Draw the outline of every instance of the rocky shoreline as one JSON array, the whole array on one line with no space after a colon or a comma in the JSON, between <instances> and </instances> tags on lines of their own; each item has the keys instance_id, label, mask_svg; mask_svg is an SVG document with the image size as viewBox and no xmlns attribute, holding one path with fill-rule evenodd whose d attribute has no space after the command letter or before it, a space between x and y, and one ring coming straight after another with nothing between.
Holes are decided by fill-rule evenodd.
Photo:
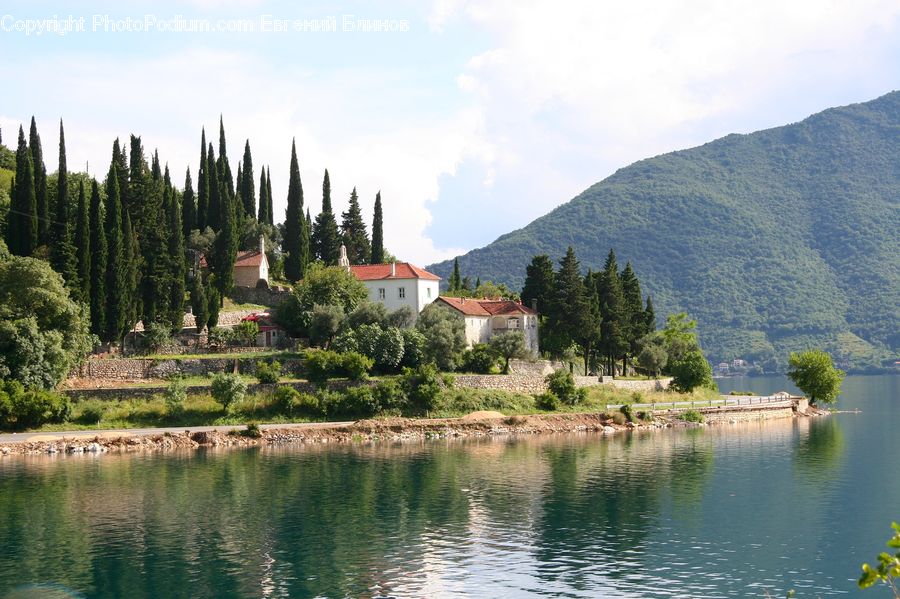
<instances>
[{"instance_id":1,"label":"rocky shoreline","mask_svg":"<svg viewBox=\"0 0 900 599\"><path fill-rule=\"evenodd\" d=\"M781 418L819 416L830 412L809 408L804 412L795 411L795 406L788 404L746 407L710 408L701 411L706 419L702 425L679 420L677 411L656 413L653 422L617 424L607 415L595 413L569 414L543 414L511 416L488 412L475 413L459 418L424 419L394 418L363 420L348 424L286 425L265 425L259 428L258 436L250 436L245 426L200 431L164 432L157 434L130 434L123 432L80 433L76 436L64 437L51 433L34 435L19 442L0 444L0 455L73 454L96 454L109 452L160 451L195 449L207 447L245 447L262 445L394 442L447 438L574 433L612 434L638 430L656 430L679 427L715 426Z\"/></svg>"}]
</instances>

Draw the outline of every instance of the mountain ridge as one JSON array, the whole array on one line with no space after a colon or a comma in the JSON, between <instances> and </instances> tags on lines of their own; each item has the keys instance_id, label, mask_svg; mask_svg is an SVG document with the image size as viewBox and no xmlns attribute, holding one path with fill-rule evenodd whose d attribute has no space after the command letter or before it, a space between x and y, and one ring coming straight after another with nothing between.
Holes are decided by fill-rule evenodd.
<instances>
[{"instance_id":1,"label":"mountain ridge","mask_svg":"<svg viewBox=\"0 0 900 599\"><path fill-rule=\"evenodd\" d=\"M827 347L853 368L877 365L898 348L900 312L900 242L895 232L900 228L900 92L895 91L868 102L827 109L796 123L745 134L731 134L698 146L641 160L619 170L523 228L502 235L492 243L458 257L463 274L520 288L531 256L546 252L556 262L572 244L584 268L600 269L610 246L616 250L621 264L630 260L661 315L684 309L698 320L701 339L712 360L740 357L761 360L773 355L783 362L789 351L814 345ZM450 260L428 267L445 279L453 265Z\"/></svg>"}]
</instances>

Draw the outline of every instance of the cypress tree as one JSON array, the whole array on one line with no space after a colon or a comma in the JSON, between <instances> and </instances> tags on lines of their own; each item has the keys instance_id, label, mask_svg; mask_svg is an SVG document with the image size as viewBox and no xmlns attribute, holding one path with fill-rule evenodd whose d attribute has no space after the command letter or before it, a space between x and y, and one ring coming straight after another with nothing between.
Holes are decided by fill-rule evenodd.
<instances>
[{"instance_id":1,"label":"cypress tree","mask_svg":"<svg viewBox=\"0 0 900 599\"><path fill-rule=\"evenodd\" d=\"M601 331L601 346L606 357L607 374L615 375L615 360L629 349L627 312L620 278L618 274L616 257L612 248L609 253L603 270L598 279L597 290L602 320Z\"/></svg>"},{"instance_id":2,"label":"cypress tree","mask_svg":"<svg viewBox=\"0 0 900 599\"><path fill-rule=\"evenodd\" d=\"M59 155L58 188L55 214L50 233L50 258L51 266L62 276L71 290L78 287L75 251L71 241L68 186L68 175L63 124L60 120Z\"/></svg>"},{"instance_id":3,"label":"cypress tree","mask_svg":"<svg viewBox=\"0 0 900 599\"><path fill-rule=\"evenodd\" d=\"M259 186L259 202L257 220L262 224L267 224L269 221L268 210L268 193L267 188L266 169L264 166L261 170Z\"/></svg>"},{"instance_id":4,"label":"cypress tree","mask_svg":"<svg viewBox=\"0 0 900 599\"><path fill-rule=\"evenodd\" d=\"M340 252L340 238L336 221L332 210L330 182L329 174L326 168L323 183L323 189L322 210L315 220L312 231L312 245L315 249L315 253L318 259L329 266L337 265Z\"/></svg>"},{"instance_id":5,"label":"cypress tree","mask_svg":"<svg viewBox=\"0 0 900 599\"><path fill-rule=\"evenodd\" d=\"M212 144L210 142L207 152L207 190L208 194L206 226L210 227L213 231L218 232L221 227L221 213L224 202L222 191L223 188L219 168L216 161Z\"/></svg>"},{"instance_id":6,"label":"cypress tree","mask_svg":"<svg viewBox=\"0 0 900 599\"><path fill-rule=\"evenodd\" d=\"M215 285L220 297L220 301L230 293L234 284L233 270L237 252L238 240L236 217L236 203L232 201L226 201L222 203L221 222L221 228L216 236L212 253L211 267L214 274ZM223 197L228 196L224 188L224 183L220 183L220 192Z\"/></svg>"},{"instance_id":7,"label":"cypress tree","mask_svg":"<svg viewBox=\"0 0 900 599\"><path fill-rule=\"evenodd\" d=\"M362 216L355 186L351 193L349 205L347 211L342 214L342 239L347 251L348 258L351 264L369 264L371 248L370 242Z\"/></svg>"},{"instance_id":8,"label":"cypress tree","mask_svg":"<svg viewBox=\"0 0 900 599\"><path fill-rule=\"evenodd\" d=\"M285 252L285 275L289 281L295 282L303 278L309 258L309 240L307 228L303 216L303 193L296 151L295 142L292 142L288 192L283 245Z\"/></svg>"},{"instance_id":9,"label":"cypress tree","mask_svg":"<svg viewBox=\"0 0 900 599\"><path fill-rule=\"evenodd\" d=\"M97 181L93 180L90 204L90 251L91 255L90 284L90 300L91 332L99 336L104 336L105 330L105 317L106 301L105 284L107 261L107 246L104 225L104 213Z\"/></svg>"},{"instance_id":10,"label":"cypress tree","mask_svg":"<svg viewBox=\"0 0 900 599\"><path fill-rule=\"evenodd\" d=\"M122 214L121 197L119 185L118 167L114 161L110 166L106 181L105 232L107 247L107 253L105 283L105 328L103 339L107 341L115 341L121 338L125 331L127 310L126 271L122 225Z\"/></svg>"},{"instance_id":11,"label":"cypress tree","mask_svg":"<svg viewBox=\"0 0 900 599\"><path fill-rule=\"evenodd\" d=\"M448 285L449 291L454 292L458 292L462 287L462 280L457 256L454 261L453 271L449 280Z\"/></svg>"},{"instance_id":12,"label":"cypress tree","mask_svg":"<svg viewBox=\"0 0 900 599\"><path fill-rule=\"evenodd\" d=\"M650 295L648 294L646 302L646 307L644 311L645 327L646 332L651 333L656 330L656 321L655 312Z\"/></svg>"},{"instance_id":13,"label":"cypress tree","mask_svg":"<svg viewBox=\"0 0 900 599\"><path fill-rule=\"evenodd\" d=\"M169 318L173 331L180 331L183 326L184 302L186 287L186 277L185 246L183 233L182 210L177 193L173 189L170 195L170 202L168 208L168 250L171 268L170 274L171 280L169 298ZM166 173L168 179L168 167Z\"/></svg>"},{"instance_id":14,"label":"cypress tree","mask_svg":"<svg viewBox=\"0 0 900 599\"><path fill-rule=\"evenodd\" d=\"M242 171L242 164L239 160L237 167L237 172L235 182L235 186L237 194L236 198L237 202L238 214L239 218L242 216L254 216L252 215L246 215L244 212L244 208L243 203L240 197L240 192L242 185L243 172Z\"/></svg>"},{"instance_id":15,"label":"cypress tree","mask_svg":"<svg viewBox=\"0 0 900 599\"><path fill-rule=\"evenodd\" d=\"M25 141L24 131L20 125L19 132L18 145L16 153L16 170L14 191L11 199L7 230L7 245L10 252L15 255L24 256L30 256L38 244L37 206L34 185L34 176L32 156Z\"/></svg>"},{"instance_id":16,"label":"cypress tree","mask_svg":"<svg viewBox=\"0 0 900 599\"><path fill-rule=\"evenodd\" d=\"M123 329L123 335L133 328L137 321L142 308L141 299L138 289L139 283L140 260L139 247L136 234L133 230L129 211L126 208L123 212L123 255L125 278L122 297L126 307L125 322Z\"/></svg>"},{"instance_id":17,"label":"cypress tree","mask_svg":"<svg viewBox=\"0 0 900 599\"><path fill-rule=\"evenodd\" d=\"M193 278L190 294L190 300L196 328L198 334L202 332L206 326L209 319L209 306L204 287L200 273L197 273Z\"/></svg>"},{"instance_id":18,"label":"cypress tree","mask_svg":"<svg viewBox=\"0 0 900 599\"><path fill-rule=\"evenodd\" d=\"M530 307L533 301L537 302L538 311L542 320L546 319L553 308L552 304L554 296L554 282L555 276L551 259L548 255L535 255L532 260L531 264L526 267L526 278L521 294L522 302Z\"/></svg>"},{"instance_id":19,"label":"cypress tree","mask_svg":"<svg viewBox=\"0 0 900 599\"><path fill-rule=\"evenodd\" d=\"M146 326L166 317L171 283L170 262L168 251L168 227L166 205L169 200L166 193L171 191L161 174L158 156L155 152L152 161L150 180L145 183L146 190L142 204L142 219L138 221L134 228L140 243L141 266L140 275L141 319ZM146 167L141 149L140 162Z\"/></svg>"},{"instance_id":20,"label":"cypress tree","mask_svg":"<svg viewBox=\"0 0 900 599\"><path fill-rule=\"evenodd\" d=\"M126 209L131 205L128 197L129 191L129 171L127 157L121 149L118 137L114 142L111 162L115 164L118 178L120 202L123 220Z\"/></svg>"},{"instance_id":21,"label":"cypress tree","mask_svg":"<svg viewBox=\"0 0 900 599\"><path fill-rule=\"evenodd\" d=\"M385 253L383 235L383 217L380 190L376 195L373 218L372 229L372 237L371 264L380 264L385 262Z\"/></svg>"},{"instance_id":22,"label":"cypress tree","mask_svg":"<svg viewBox=\"0 0 900 599\"><path fill-rule=\"evenodd\" d=\"M223 118L220 114L219 156L217 163L217 168L219 180L222 183L224 192L223 197L227 197L229 201L235 198L235 190L233 177L227 157Z\"/></svg>"},{"instance_id":23,"label":"cypress tree","mask_svg":"<svg viewBox=\"0 0 900 599\"><path fill-rule=\"evenodd\" d=\"M34 177L34 183L36 202L38 233L38 245L47 245L50 241L50 228L51 222L47 183L47 174L42 154L42 147L40 137L37 130L34 115L31 119L29 138L29 148L31 152Z\"/></svg>"},{"instance_id":24,"label":"cypress tree","mask_svg":"<svg viewBox=\"0 0 900 599\"><path fill-rule=\"evenodd\" d=\"M185 177L184 190L182 198L182 233L185 240L189 237L192 230L198 228L196 225L196 208L191 176L189 167L187 168Z\"/></svg>"},{"instance_id":25,"label":"cypress tree","mask_svg":"<svg viewBox=\"0 0 900 599\"><path fill-rule=\"evenodd\" d=\"M591 346L598 333L598 316L596 310L592 310L591 301L580 272L580 265L571 246L569 246L566 255L560 262L560 268L555 277L556 291L554 304L555 308L550 316L551 327L556 337L556 342L562 350L574 343L582 346L586 371L587 369Z\"/></svg>"},{"instance_id":26,"label":"cypress tree","mask_svg":"<svg viewBox=\"0 0 900 599\"><path fill-rule=\"evenodd\" d=\"M267 179L266 183L267 197L267 205L268 225L274 225L273 198L272 186L271 179L271 170L269 166L267 169Z\"/></svg>"},{"instance_id":27,"label":"cypress tree","mask_svg":"<svg viewBox=\"0 0 900 599\"><path fill-rule=\"evenodd\" d=\"M145 209L147 199L151 192L151 185L148 179L148 168L144 155L140 137L130 135L129 174L127 201L127 206L135 232L139 237L142 235Z\"/></svg>"},{"instance_id":28,"label":"cypress tree","mask_svg":"<svg viewBox=\"0 0 900 599\"><path fill-rule=\"evenodd\" d=\"M215 276L212 281L208 281L205 289L205 293L208 304L208 308L207 325L209 329L215 328L217 326L222 299L214 283Z\"/></svg>"},{"instance_id":29,"label":"cypress tree","mask_svg":"<svg viewBox=\"0 0 900 599\"><path fill-rule=\"evenodd\" d=\"M201 150L200 165L198 171L198 193L196 227L202 232L208 224L208 194L209 184L207 168L207 154L205 132L203 128L201 136Z\"/></svg>"},{"instance_id":30,"label":"cypress tree","mask_svg":"<svg viewBox=\"0 0 900 599\"><path fill-rule=\"evenodd\" d=\"M249 140L246 140L242 162L242 175L240 187L240 196L244 212L249 218L254 218L256 214L255 184L253 172L253 166Z\"/></svg>"},{"instance_id":31,"label":"cypress tree","mask_svg":"<svg viewBox=\"0 0 900 599\"><path fill-rule=\"evenodd\" d=\"M89 211L85 192L83 178L79 183L77 218L75 233L75 246L77 262L77 279L79 283L78 300L86 304L90 304L90 268L91 264Z\"/></svg>"}]
</instances>

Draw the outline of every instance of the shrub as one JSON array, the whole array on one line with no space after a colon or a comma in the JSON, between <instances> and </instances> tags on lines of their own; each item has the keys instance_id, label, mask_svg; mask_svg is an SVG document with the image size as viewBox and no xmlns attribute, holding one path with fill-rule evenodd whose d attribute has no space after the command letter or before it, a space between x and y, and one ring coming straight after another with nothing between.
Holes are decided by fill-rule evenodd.
<instances>
[{"instance_id":1,"label":"shrub","mask_svg":"<svg viewBox=\"0 0 900 599\"><path fill-rule=\"evenodd\" d=\"M257 338L259 334L259 326L257 322L248 320L244 320L233 328L233 339L244 346L255 346Z\"/></svg>"},{"instance_id":2,"label":"shrub","mask_svg":"<svg viewBox=\"0 0 900 599\"><path fill-rule=\"evenodd\" d=\"M620 426L625 424L627 420L626 416L620 412L616 412L611 415L611 417L614 423Z\"/></svg>"},{"instance_id":3,"label":"shrub","mask_svg":"<svg viewBox=\"0 0 900 599\"><path fill-rule=\"evenodd\" d=\"M292 387L286 386L280 386L274 390L272 397L272 402L277 411L282 414L289 415L293 413L299 399L300 393Z\"/></svg>"},{"instance_id":4,"label":"shrub","mask_svg":"<svg viewBox=\"0 0 900 599\"><path fill-rule=\"evenodd\" d=\"M631 404L625 404L620 407L620 412L625 418L629 422L635 422L635 417Z\"/></svg>"},{"instance_id":5,"label":"shrub","mask_svg":"<svg viewBox=\"0 0 900 599\"><path fill-rule=\"evenodd\" d=\"M402 359L404 352L404 337L400 329L393 327L389 327L383 329L378 336L375 345L375 352L373 356L376 364L384 371L395 371Z\"/></svg>"},{"instance_id":6,"label":"shrub","mask_svg":"<svg viewBox=\"0 0 900 599\"><path fill-rule=\"evenodd\" d=\"M90 401L80 405L81 409L78 421L83 424L98 424L103 418L107 410L107 406L101 401Z\"/></svg>"},{"instance_id":7,"label":"shrub","mask_svg":"<svg viewBox=\"0 0 900 599\"><path fill-rule=\"evenodd\" d=\"M644 396L642 392L638 391L634 391L631 395L631 401L634 403L639 404L643 402L644 400Z\"/></svg>"},{"instance_id":8,"label":"shrub","mask_svg":"<svg viewBox=\"0 0 900 599\"><path fill-rule=\"evenodd\" d=\"M412 328L401 328L403 339L404 350L402 359L399 365L414 368L425 362L425 338L423 334L417 330Z\"/></svg>"},{"instance_id":9,"label":"shrub","mask_svg":"<svg viewBox=\"0 0 900 599\"><path fill-rule=\"evenodd\" d=\"M638 413L638 417L645 422L653 422L655 419L653 412L648 410L649 411L643 411Z\"/></svg>"},{"instance_id":10,"label":"shrub","mask_svg":"<svg viewBox=\"0 0 900 599\"><path fill-rule=\"evenodd\" d=\"M410 306L404 306L394 311L390 312L384 320L385 326L394 327L401 329L409 329L415 324L416 318L416 313Z\"/></svg>"},{"instance_id":11,"label":"shrub","mask_svg":"<svg viewBox=\"0 0 900 599\"><path fill-rule=\"evenodd\" d=\"M232 405L241 402L246 396L247 385L239 375L231 373L217 373L212 380L211 391L212 397L227 410Z\"/></svg>"},{"instance_id":12,"label":"shrub","mask_svg":"<svg viewBox=\"0 0 900 599\"><path fill-rule=\"evenodd\" d=\"M443 385L440 374L434 365L426 364L415 369L405 368L401 378L401 385L412 409L421 412L426 412L434 408Z\"/></svg>"},{"instance_id":13,"label":"shrub","mask_svg":"<svg viewBox=\"0 0 900 599\"><path fill-rule=\"evenodd\" d=\"M387 318L387 311L382 303L365 301L360 304L347 316L346 325L351 329L355 329L363 325L384 323Z\"/></svg>"},{"instance_id":14,"label":"shrub","mask_svg":"<svg viewBox=\"0 0 900 599\"><path fill-rule=\"evenodd\" d=\"M233 334L230 329L219 327L209 329L207 337L207 342L209 346L223 347L227 346L233 338Z\"/></svg>"},{"instance_id":15,"label":"shrub","mask_svg":"<svg viewBox=\"0 0 900 599\"><path fill-rule=\"evenodd\" d=\"M339 305L315 305L310 316L309 333L310 342L314 345L322 347L328 347L334 338L341 326L345 317L343 308Z\"/></svg>"},{"instance_id":16,"label":"shrub","mask_svg":"<svg viewBox=\"0 0 900 599\"><path fill-rule=\"evenodd\" d=\"M153 351L158 351L173 344L173 341L170 327L159 322L153 322L147 326L143 334L143 341L148 350Z\"/></svg>"},{"instance_id":17,"label":"shrub","mask_svg":"<svg viewBox=\"0 0 900 599\"><path fill-rule=\"evenodd\" d=\"M521 331L508 331L503 333L496 335L490 340L490 346L493 351L504 360L503 373L507 375L509 368L509 361L513 358L524 358L528 353L524 333Z\"/></svg>"},{"instance_id":18,"label":"shrub","mask_svg":"<svg viewBox=\"0 0 900 599\"><path fill-rule=\"evenodd\" d=\"M699 412L695 410L687 410L680 415L680 419L687 422L700 423L704 421L703 415Z\"/></svg>"},{"instance_id":19,"label":"shrub","mask_svg":"<svg viewBox=\"0 0 900 599\"><path fill-rule=\"evenodd\" d=\"M562 405L558 396L551 391L548 391L536 396L536 404L539 409L546 411L558 411Z\"/></svg>"},{"instance_id":20,"label":"shrub","mask_svg":"<svg viewBox=\"0 0 900 599\"><path fill-rule=\"evenodd\" d=\"M316 396L320 411L330 417L341 415L344 408L343 404L344 396L338 392L321 389L317 392Z\"/></svg>"},{"instance_id":21,"label":"shrub","mask_svg":"<svg viewBox=\"0 0 900 599\"><path fill-rule=\"evenodd\" d=\"M171 416L179 414L183 411L185 402L187 397L187 386L183 379L179 378L174 378L169 383L163 393L163 396L166 407L166 413Z\"/></svg>"},{"instance_id":22,"label":"shrub","mask_svg":"<svg viewBox=\"0 0 900 599\"><path fill-rule=\"evenodd\" d=\"M416 322L416 328L425 336L424 350L427 360L436 363L441 370L450 371L457 369L459 357L466 347L465 324L463 317L450 308L444 308L436 302L427 306L419 316Z\"/></svg>"},{"instance_id":23,"label":"shrub","mask_svg":"<svg viewBox=\"0 0 900 599\"><path fill-rule=\"evenodd\" d=\"M373 365L372 359L356 352L349 352L340 356L340 363L339 372L351 380L358 381L366 379Z\"/></svg>"},{"instance_id":24,"label":"shrub","mask_svg":"<svg viewBox=\"0 0 900 599\"><path fill-rule=\"evenodd\" d=\"M306 356L306 371L308 380L309 380L321 388L327 383L328 379L335 377L339 372L342 367L343 359L341 355L331 351L325 350L309 351Z\"/></svg>"},{"instance_id":25,"label":"shrub","mask_svg":"<svg viewBox=\"0 0 900 599\"><path fill-rule=\"evenodd\" d=\"M374 400L378 403L381 412L400 413L407 405L408 400L404 392L402 387L398 381L393 379L386 379L379 382L372 388Z\"/></svg>"},{"instance_id":26,"label":"shrub","mask_svg":"<svg viewBox=\"0 0 900 599\"><path fill-rule=\"evenodd\" d=\"M461 366L464 371L482 374L490 374L497 362L497 355L485 344L475 344L472 348L463 352L461 359Z\"/></svg>"},{"instance_id":27,"label":"shrub","mask_svg":"<svg viewBox=\"0 0 900 599\"><path fill-rule=\"evenodd\" d=\"M251 422L246 425L246 428L240 431L240 435L250 438L262 438L262 432L258 424L254 422Z\"/></svg>"},{"instance_id":28,"label":"shrub","mask_svg":"<svg viewBox=\"0 0 900 599\"><path fill-rule=\"evenodd\" d=\"M376 415L381 411L381 407L371 387L366 385L347 389L341 402L342 414L363 417L370 417Z\"/></svg>"},{"instance_id":29,"label":"shrub","mask_svg":"<svg viewBox=\"0 0 900 599\"><path fill-rule=\"evenodd\" d=\"M279 380L281 372L281 364L277 361L273 361L270 363L260 361L256 363L256 377L260 384L276 384Z\"/></svg>"},{"instance_id":30,"label":"shrub","mask_svg":"<svg viewBox=\"0 0 900 599\"><path fill-rule=\"evenodd\" d=\"M569 371L560 369L544 377L549 390L557 396L562 403L569 405L575 405L581 402L586 398L587 392L584 388L580 389L576 388L573 375Z\"/></svg>"},{"instance_id":31,"label":"shrub","mask_svg":"<svg viewBox=\"0 0 900 599\"><path fill-rule=\"evenodd\" d=\"M47 423L60 423L65 421L71 416L72 408L71 403L68 398L58 393L50 391L33 390L25 391L22 385L17 381L7 381L0 389L0 424L3 428L20 429L38 427Z\"/></svg>"},{"instance_id":32,"label":"shrub","mask_svg":"<svg viewBox=\"0 0 900 599\"><path fill-rule=\"evenodd\" d=\"M355 352L359 352L359 347L357 341L355 332L352 330L346 330L337 336L333 341L330 347L332 350L340 353Z\"/></svg>"}]
</instances>

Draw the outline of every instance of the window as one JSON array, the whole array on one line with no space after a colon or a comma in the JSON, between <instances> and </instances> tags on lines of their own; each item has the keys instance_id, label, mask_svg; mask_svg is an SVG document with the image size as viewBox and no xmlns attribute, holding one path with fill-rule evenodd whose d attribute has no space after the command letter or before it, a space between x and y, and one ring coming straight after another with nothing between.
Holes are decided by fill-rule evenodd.
<instances>
[{"instance_id":1,"label":"window","mask_svg":"<svg viewBox=\"0 0 900 599\"><path fill-rule=\"evenodd\" d=\"M427 287L427 297L430 298L432 297L432 291L431 287Z\"/></svg>"},{"instance_id":2,"label":"window","mask_svg":"<svg viewBox=\"0 0 900 599\"><path fill-rule=\"evenodd\" d=\"M519 319L517 318L510 318L507 322L507 328L510 329L518 329L519 327Z\"/></svg>"},{"instance_id":3,"label":"window","mask_svg":"<svg viewBox=\"0 0 900 599\"><path fill-rule=\"evenodd\" d=\"M405 298L405 287L400 287L398 291L400 300Z\"/></svg>"},{"instance_id":4,"label":"window","mask_svg":"<svg viewBox=\"0 0 900 599\"><path fill-rule=\"evenodd\" d=\"M380 300L384 300L386 296L385 289L386 288L379 288L378 291L378 299Z\"/></svg>"}]
</instances>

